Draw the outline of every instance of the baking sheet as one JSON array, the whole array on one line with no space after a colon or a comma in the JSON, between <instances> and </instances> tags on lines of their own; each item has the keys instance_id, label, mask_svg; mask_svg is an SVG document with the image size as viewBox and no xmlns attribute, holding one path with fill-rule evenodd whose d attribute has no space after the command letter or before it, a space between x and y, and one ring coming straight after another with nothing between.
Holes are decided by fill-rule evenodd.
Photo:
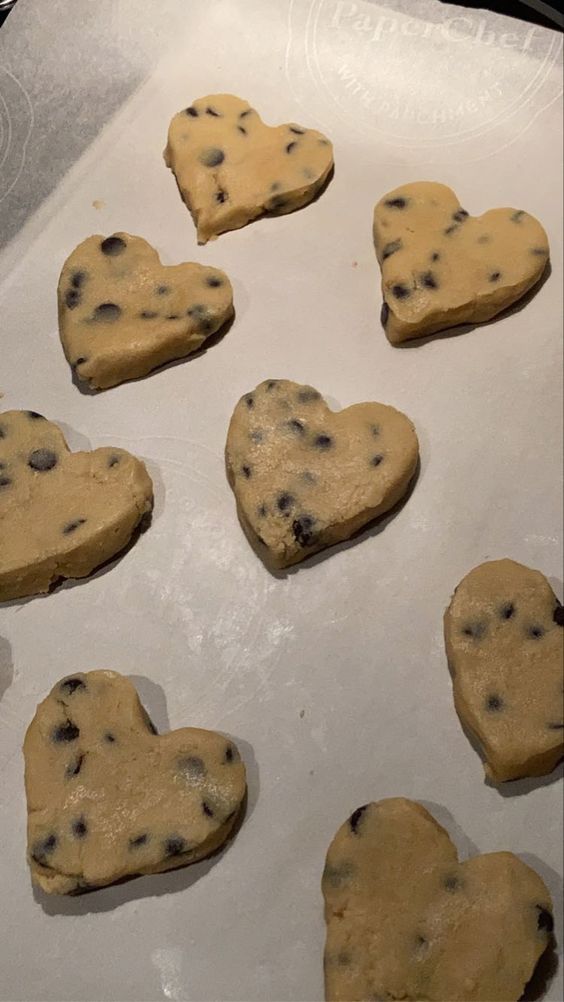
<instances>
[{"instance_id":1,"label":"baking sheet","mask_svg":"<svg viewBox=\"0 0 564 1002\"><path fill-rule=\"evenodd\" d=\"M324 927L319 885L326 849L337 827L357 805L398 794L426 801L465 853L512 849L538 869L555 897L558 942L562 932L562 774L491 789L455 715L442 641L442 612L456 583L474 564L506 555L543 570L562 597L561 388L562 245L561 238L561 36L533 25L423 0L375 4L333 0L99 1L21 0L0 33L0 388L2 408L30 407L61 423L73 449L115 443L144 457L156 485L154 524L127 555L86 582L66 584L52 595L0 607L0 997L2 1001L321 1000ZM36 704L62 674L108 666L133 677L158 729L187 725L217 728L236 738L250 772L248 816L234 843L213 861L65 901L33 894L26 866L21 743ZM272 577L252 552L239 528L221 457L228 420L239 396L270 376L314 383L336 407L374 398L400 407L414 419L421 441L421 475L409 501L387 524L288 574ZM522 206L544 221L552 246L552 275L525 307L487 327L401 349L389 346L379 325L379 276L371 241L372 206L385 190L421 177L450 183L472 214L496 205ZM157 246L165 263L194 260L224 268L233 280L237 318L227 337L200 357L99 395L84 395L73 384L58 341L55 290L61 262L84 236L118 230L139 233ZM270 124L294 119L327 132L335 143L336 175L323 197L300 213L261 221L199 249L192 222L161 159L169 118L198 96L224 90L250 99ZM561 965L544 995L553 1002L563 997Z\"/></svg>"}]
</instances>

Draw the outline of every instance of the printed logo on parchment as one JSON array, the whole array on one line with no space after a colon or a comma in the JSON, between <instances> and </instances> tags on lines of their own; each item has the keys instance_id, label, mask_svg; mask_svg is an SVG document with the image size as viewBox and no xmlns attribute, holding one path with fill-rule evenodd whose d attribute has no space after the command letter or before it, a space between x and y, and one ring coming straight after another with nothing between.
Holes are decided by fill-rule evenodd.
<instances>
[{"instance_id":1,"label":"printed logo on parchment","mask_svg":"<svg viewBox=\"0 0 564 1002\"><path fill-rule=\"evenodd\" d=\"M303 98L314 82L318 117L326 120L328 107L356 134L373 134L394 148L432 152L434 148L457 147L456 160L460 155L460 146L474 146L476 157L485 156L514 139L561 91L556 74L550 74L563 46L560 35L541 28L481 11L429 5L425 0L410 0L408 14L368 0L291 0L287 65L288 78L297 96Z\"/></svg>"},{"instance_id":2,"label":"printed logo on parchment","mask_svg":"<svg viewBox=\"0 0 564 1002\"><path fill-rule=\"evenodd\" d=\"M27 145L33 124L33 110L27 93L18 81L9 71L0 66L0 203L15 186L23 170Z\"/></svg>"}]
</instances>

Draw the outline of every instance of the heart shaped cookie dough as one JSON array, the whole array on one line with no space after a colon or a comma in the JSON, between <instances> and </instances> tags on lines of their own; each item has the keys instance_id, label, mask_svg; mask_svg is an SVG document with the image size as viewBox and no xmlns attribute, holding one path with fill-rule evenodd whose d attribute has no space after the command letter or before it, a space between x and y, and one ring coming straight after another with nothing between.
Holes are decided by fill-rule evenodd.
<instances>
[{"instance_id":1,"label":"heart shaped cookie dough","mask_svg":"<svg viewBox=\"0 0 564 1002\"><path fill-rule=\"evenodd\" d=\"M33 880L48 893L64 894L106 885L126 877L164 871L194 862L213 852L225 842L240 814L246 790L245 769L235 745L219 733L187 727L158 736L128 679L112 671L94 671L62 679L39 706L24 740L25 778L28 807L28 858Z\"/></svg>"},{"instance_id":2,"label":"heart shaped cookie dough","mask_svg":"<svg viewBox=\"0 0 564 1002\"><path fill-rule=\"evenodd\" d=\"M227 436L226 459L228 477L236 497L241 522L253 542L258 541L262 555L277 568L291 565L332 544L348 538L371 520L392 508L406 492L415 472L418 459L418 441L413 425L405 415L389 406L374 402L357 404L337 413L331 411L317 390L285 380L265 381L241 399L234 411Z\"/></svg>"},{"instance_id":3,"label":"heart shaped cookie dough","mask_svg":"<svg viewBox=\"0 0 564 1002\"><path fill-rule=\"evenodd\" d=\"M91 452L70 453L60 428L33 411L9 411L0 414L0 602L48 591L52 584L62 578L81 578L120 552L130 540L137 526L152 509L153 499L152 482L143 463L123 449L101 448Z\"/></svg>"},{"instance_id":4,"label":"heart shaped cookie dough","mask_svg":"<svg viewBox=\"0 0 564 1002\"><path fill-rule=\"evenodd\" d=\"M462 323L477 323L489 320L522 297L542 276L549 258L549 246L545 230L535 218L524 211L511 208L492 209L478 217L472 217L461 207L455 194L449 187L433 182L418 182L402 186L385 195L377 204L374 213L374 241L382 275L383 308L382 321L389 340L394 343L431 334Z\"/></svg>"},{"instance_id":5,"label":"heart shaped cookie dough","mask_svg":"<svg viewBox=\"0 0 564 1002\"><path fill-rule=\"evenodd\" d=\"M196 351L233 316L232 287L225 273L217 269L192 263L164 267L156 250L142 238L125 233L116 233L106 238L99 235L89 237L74 250L63 266L58 287L59 327L64 352L78 379L97 389L109 388L126 380L144 376L157 367Z\"/></svg>"},{"instance_id":6,"label":"heart shaped cookie dough","mask_svg":"<svg viewBox=\"0 0 564 1002\"><path fill-rule=\"evenodd\" d=\"M455 706L462 722L478 741L484 753L486 775L496 783L528 776L538 776L550 772L564 755L564 707L563 684L564 646L564 610L542 573L507 559L483 563L472 570L457 587L444 619L446 650L452 675Z\"/></svg>"},{"instance_id":7,"label":"heart shaped cookie dough","mask_svg":"<svg viewBox=\"0 0 564 1002\"><path fill-rule=\"evenodd\" d=\"M400 798L369 804L356 810L337 833L329 849L323 879L327 933L325 956L326 999L330 1002L421 1000L436 1002L518 1002L538 960L550 942L553 925L551 897L542 879L516 856L507 852L496 852L459 863L456 850L447 833L422 806L414 802Z\"/></svg>"},{"instance_id":8,"label":"heart shaped cookie dough","mask_svg":"<svg viewBox=\"0 0 564 1002\"><path fill-rule=\"evenodd\" d=\"M169 127L168 142L164 155L166 164L173 170L181 194L194 219L199 243L204 243L223 232L239 228L266 212L281 214L290 212L309 203L324 184L333 166L333 154L331 142L319 132L292 124L270 127L264 124L257 112L246 101L229 94L218 94L200 98L173 118Z\"/></svg>"}]
</instances>

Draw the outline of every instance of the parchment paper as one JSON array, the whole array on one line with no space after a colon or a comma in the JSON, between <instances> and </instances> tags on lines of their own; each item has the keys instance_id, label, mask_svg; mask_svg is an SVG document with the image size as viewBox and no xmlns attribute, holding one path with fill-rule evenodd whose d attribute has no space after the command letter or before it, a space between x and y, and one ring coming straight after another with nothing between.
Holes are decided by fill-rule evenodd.
<instances>
[{"instance_id":1,"label":"parchment paper","mask_svg":"<svg viewBox=\"0 0 564 1002\"><path fill-rule=\"evenodd\" d=\"M191 0L21 0L0 33L0 385L2 409L30 407L61 423L74 449L115 443L144 457L156 484L154 524L127 555L90 580L0 610L0 998L25 1001L321 1000L323 924L320 880L326 849L336 829L353 809L371 799L402 795L426 801L464 853L512 849L538 869L556 897L556 935L562 944L562 774L491 789L455 715L442 640L442 613L459 578L484 559L509 556L544 571L561 597L562 436L561 35L517 21L422 0L374 4L356 0ZM22 739L37 703L61 675L107 666L133 676L158 728L192 725L221 729L239 741L249 770L249 816L233 844L213 861L69 900L33 895L26 866ZM391 403L412 416L421 439L421 474L412 496L395 517L362 538L277 579L268 573L251 550L238 524L222 458L227 422L239 396L269 376L314 383L336 407L371 398ZM417 178L450 183L471 214L499 204L523 207L544 221L552 245L552 274L525 307L488 326L401 349L390 347L379 325L379 275L371 240L372 207L384 191ZM223 267L233 279L237 319L228 336L201 356L100 395L84 395L74 386L58 341L55 288L62 261L84 236L118 230L141 234L158 248L166 264L190 259ZM336 176L320 200L299 213L254 224L202 248L161 155L170 116L199 96L221 90L238 94L254 103L268 123L296 120L328 132L335 144ZM552 1002L563 998L561 967L545 992Z\"/></svg>"}]
</instances>

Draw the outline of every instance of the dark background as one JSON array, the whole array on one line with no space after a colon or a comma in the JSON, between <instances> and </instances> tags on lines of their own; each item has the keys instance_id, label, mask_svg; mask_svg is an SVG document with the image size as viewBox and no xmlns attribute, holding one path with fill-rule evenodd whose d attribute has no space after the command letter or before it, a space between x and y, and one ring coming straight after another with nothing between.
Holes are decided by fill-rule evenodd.
<instances>
[{"instance_id":1,"label":"dark background","mask_svg":"<svg viewBox=\"0 0 564 1002\"><path fill-rule=\"evenodd\" d=\"M559 12L558 5L538 0L538 10L524 2L503 2L503 0L492 0L488 2L484 0L466 0L458 5L470 8L489 9L498 13L509 15L547 27L562 30L564 22L564 16ZM10 12L0 13L0 27Z\"/></svg>"}]
</instances>

